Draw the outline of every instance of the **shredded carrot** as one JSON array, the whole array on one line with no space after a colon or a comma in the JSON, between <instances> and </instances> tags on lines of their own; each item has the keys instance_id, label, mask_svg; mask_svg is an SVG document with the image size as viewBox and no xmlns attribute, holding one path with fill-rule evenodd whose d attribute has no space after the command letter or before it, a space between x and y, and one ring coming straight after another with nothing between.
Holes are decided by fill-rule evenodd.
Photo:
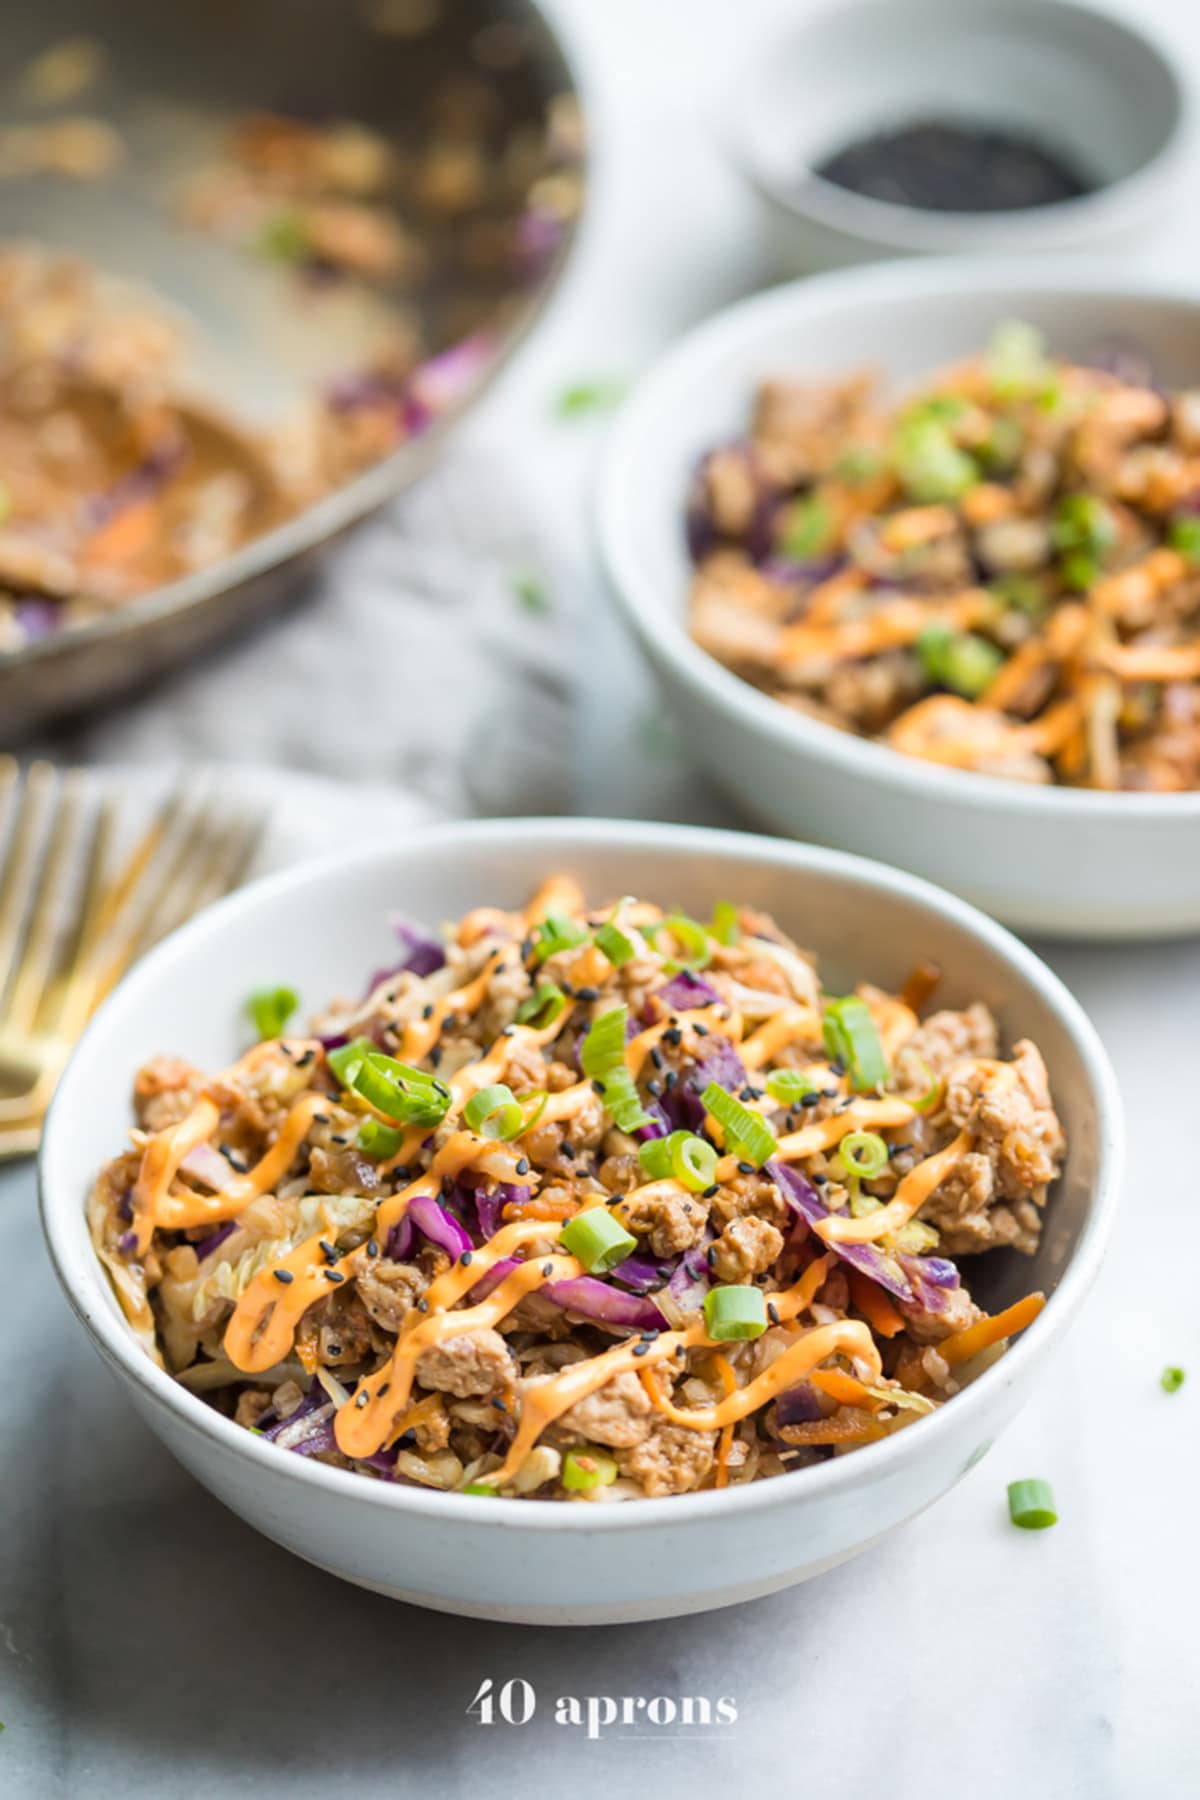
<instances>
[{"instance_id":1,"label":"shredded carrot","mask_svg":"<svg viewBox=\"0 0 1200 1800\"><path fill-rule=\"evenodd\" d=\"M847 1372L837 1368L815 1370L809 1377L809 1382L841 1405L858 1407L871 1412L877 1411L882 1403L863 1383Z\"/></svg>"},{"instance_id":2,"label":"shredded carrot","mask_svg":"<svg viewBox=\"0 0 1200 1800\"><path fill-rule=\"evenodd\" d=\"M731 1423L721 1429L717 1450L715 1487L724 1488L728 1483L728 1460L733 1441L735 1425ZM727 1356L720 1352L714 1352L709 1360L714 1364L720 1377L726 1398L735 1392L738 1385L735 1372Z\"/></svg>"},{"instance_id":3,"label":"shredded carrot","mask_svg":"<svg viewBox=\"0 0 1200 1800\"><path fill-rule=\"evenodd\" d=\"M889 1339L904 1330L904 1320L883 1289L857 1269L848 1269L847 1273L850 1295L854 1304L867 1320L876 1334Z\"/></svg>"},{"instance_id":4,"label":"shredded carrot","mask_svg":"<svg viewBox=\"0 0 1200 1800\"><path fill-rule=\"evenodd\" d=\"M931 961L923 960L912 969L899 993L899 1001L914 1014L919 1014L927 1004L941 979L942 971L939 965Z\"/></svg>"},{"instance_id":5,"label":"shredded carrot","mask_svg":"<svg viewBox=\"0 0 1200 1800\"><path fill-rule=\"evenodd\" d=\"M524 1219L558 1221L572 1217L579 1208L579 1202L571 1196L564 1194L560 1196L534 1196L506 1203L502 1210L503 1220Z\"/></svg>"},{"instance_id":6,"label":"shredded carrot","mask_svg":"<svg viewBox=\"0 0 1200 1800\"><path fill-rule=\"evenodd\" d=\"M860 1445L877 1440L886 1434L878 1422L839 1417L824 1421L816 1421L778 1427L779 1434L789 1446Z\"/></svg>"},{"instance_id":7,"label":"shredded carrot","mask_svg":"<svg viewBox=\"0 0 1200 1800\"><path fill-rule=\"evenodd\" d=\"M1045 1303L1045 1294L1035 1291L996 1315L983 1318L935 1346L939 1355L953 1368L993 1345L1026 1328L1040 1313Z\"/></svg>"},{"instance_id":8,"label":"shredded carrot","mask_svg":"<svg viewBox=\"0 0 1200 1800\"><path fill-rule=\"evenodd\" d=\"M153 539L158 522L156 502L146 500L137 504L124 507L89 537L84 548L84 560L89 565L116 566L129 561L148 547Z\"/></svg>"}]
</instances>

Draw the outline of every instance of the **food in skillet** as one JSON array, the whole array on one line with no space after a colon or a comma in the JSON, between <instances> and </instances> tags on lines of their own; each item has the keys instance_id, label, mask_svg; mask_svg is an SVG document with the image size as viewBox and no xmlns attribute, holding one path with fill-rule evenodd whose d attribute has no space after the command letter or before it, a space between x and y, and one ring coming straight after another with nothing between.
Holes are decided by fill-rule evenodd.
<instances>
[{"instance_id":1,"label":"food in skillet","mask_svg":"<svg viewBox=\"0 0 1200 1800\"><path fill-rule=\"evenodd\" d=\"M1097 367L1050 358L1036 331L1016 323L999 328L985 354L941 372L895 405L883 405L868 374L826 384L771 379L759 391L750 435L705 457L690 501L689 534L696 567L689 615L694 639L719 660L794 710L933 762L1015 780L1117 790L1181 791L1200 787L1200 391L1162 393L1127 355Z\"/></svg>"},{"instance_id":2,"label":"food in skillet","mask_svg":"<svg viewBox=\"0 0 1200 1800\"><path fill-rule=\"evenodd\" d=\"M192 1392L277 1446L379 1479L447 1490L597 1501L677 1494L781 1474L885 1437L947 1401L1041 1310L1039 1293L990 1318L973 1303L953 1258L1005 1247L1031 1254L1065 1147L1039 1050L1024 1040L1003 1055L987 1008L925 1012L938 972L923 965L896 996L864 984L853 994L823 992L816 967L764 914L722 903L707 924L632 898L591 909L570 879L552 878L522 913L479 907L437 940L406 924L400 965L373 977L365 1000L337 1004L304 1036L282 1036L297 999L285 989L258 994L251 1005L263 1041L216 1076L159 1055L136 1076L133 1146L101 1171L88 1206L94 1246L143 1347Z\"/></svg>"}]
</instances>

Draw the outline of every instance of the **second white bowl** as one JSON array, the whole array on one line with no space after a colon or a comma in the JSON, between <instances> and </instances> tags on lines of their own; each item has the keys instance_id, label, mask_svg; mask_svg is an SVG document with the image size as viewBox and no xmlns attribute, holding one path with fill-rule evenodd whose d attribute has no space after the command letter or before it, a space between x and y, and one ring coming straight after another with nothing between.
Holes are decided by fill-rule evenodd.
<instances>
[{"instance_id":1,"label":"second white bowl","mask_svg":"<svg viewBox=\"0 0 1200 1800\"><path fill-rule=\"evenodd\" d=\"M1200 384L1200 301L1183 292L1075 264L1011 265L933 260L883 265L789 284L732 307L677 344L634 391L611 435L600 497L601 546L614 593L663 686L691 751L713 779L770 828L880 858L951 888L1017 927L1067 937L1151 937L1200 930L1200 794L1146 795L1031 786L938 767L806 718L757 691L702 651L688 634L686 618L691 569L684 534L685 500L694 468L704 452L745 432L757 383L781 372L822 380L866 366L901 384L980 348L998 321L1020 317L1044 332L1057 352L1083 356L1111 339L1136 341L1166 386Z\"/></svg>"}]
</instances>

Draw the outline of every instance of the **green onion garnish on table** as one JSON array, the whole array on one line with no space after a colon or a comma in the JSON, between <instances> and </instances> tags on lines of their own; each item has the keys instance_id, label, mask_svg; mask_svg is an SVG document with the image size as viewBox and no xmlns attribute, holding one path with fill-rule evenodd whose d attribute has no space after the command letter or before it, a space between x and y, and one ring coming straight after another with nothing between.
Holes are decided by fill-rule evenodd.
<instances>
[{"instance_id":1,"label":"green onion garnish on table","mask_svg":"<svg viewBox=\"0 0 1200 1800\"><path fill-rule=\"evenodd\" d=\"M761 1290L752 1286L717 1286L711 1288L705 1298L703 1310L707 1335L714 1341L736 1341L753 1339L763 1334L768 1326L765 1298Z\"/></svg>"},{"instance_id":2,"label":"green onion garnish on table","mask_svg":"<svg viewBox=\"0 0 1200 1800\"><path fill-rule=\"evenodd\" d=\"M823 1022L823 1040L827 1053L844 1067L856 1091L882 1090L889 1077L888 1064L878 1032L868 1006L860 997L851 995L827 1002Z\"/></svg>"},{"instance_id":3,"label":"green onion garnish on table","mask_svg":"<svg viewBox=\"0 0 1200 1800\"><path fill-rule=\"evenodd\" d=\"M1177 1393L1184 1384L1186 1377L1184 1369L1178 1366L1167 1366L1163 1371L1159 1381L1164 1392L1171 1394Z\"/></svg>"},{"instance_id":4,"label":"green onion garnish on table","mask_svg":"<svg viewBox=\"0 0 1200 1800\"><path fill-rule=\"evenodd\" d=\"M637 1249L637 1240L606 1206L589 1207L571 1219L560 1231L558 1241L569 1254L574 1255L589 1274L601 1275L610 1272Z\"/></svg>"},{"instance_id":5,"label":"green onion garnish on table","mask_svg":"<svg viewBox=\"0 0 1200 1800\"><path fill-rule=\"evenodd\" d=\"M717 1083L711 1081L702 1092L701 1101L706 1111L722 1128L727 1152L742 1160L759 1167L773 1155L777 1147L777 1141L771 1129L761 1115L746 1106Z\"/></svg>"},{"instance_id":6,"label":"green onion garnish on table","mask_svg":"<svg viewBox=\"0 0 1200 1800\"><path fill-rule=\"evenodd\" d=\"M292 989L283 986L256 991L247 1000L247 1009L261 1041L279 1037L299 1005L299 997Z\"/></svg>"},{"instance_id":7,"label":"green onion garnish on table","mask_svg":"<svg viewBox=\"0 0 1200 1800\"><path fill-rule=\"evenodd\" d=\"M674 1179L693 1192L701 1193L712 1185L716 1177L718 1158L715 1148L703 1138L684 1130L677 1130L665 1137L652 1140L639 1146L638 1155L641 1168L651 1180Z\"/></svg>"},{"instance_id":8,"label":"green onion garnish on table","mask_svg":"<svg viewBox=\"0 0 1200 1800\"><path fill-rule=\"evenodd\" d=\"M587 1492L613 1483L617 1479L618 1467L615 1459L608 1450L589 1445L571 1449L564 1454L560 1480L567 1491Z\"/></svg>"},{"instance_id":9,"label":"green onion garnish on table","mask_svg":"<svg viewBox=\"0 0 1200 1800\"><path fill-rule=\"evenodd\" d=\"M580 1059L583 1073L598 1086L600 1096L619 1129L628 1133L651 1122L650 1116L643 1108L636 1084L625 1060L628 1008L623 1005L604 1014L593 1023L582 1044Z\"/></svg>"},{"instance_id":10,"label":"green onion garnish on table","mask_svg":"<svg viewBox=\"0 0 1200 1800\"><path fill-rule=\"evenodd\" d=\"M1043 1480L1020 1480L1009 1485L1007 1490L1009 1513L1013 1524L1023 1529L1036 1530L1048 1528L1056 1524L1058 1518L1051 1486Z\"/></svg>"},{"instance_id":11,"label":"green onion garnish on table","mask_svg":"<svg viewBox=\"0 0 1200 1800\"><path fill-rule=\"evenodd\" d=\"M626 390L626 382L609 378L571 384L559 394L556 404L557 414L563 418L571 418L612 408L620 402Z\"/></svg>"}]
</instances>

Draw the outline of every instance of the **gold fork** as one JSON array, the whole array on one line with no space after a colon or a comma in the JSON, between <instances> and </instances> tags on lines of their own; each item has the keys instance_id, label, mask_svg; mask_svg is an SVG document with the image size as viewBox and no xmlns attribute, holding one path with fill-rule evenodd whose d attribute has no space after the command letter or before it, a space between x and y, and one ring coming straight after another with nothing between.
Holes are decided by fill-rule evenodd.
<instances>
[{"instance_id":1,"label":"gold fork","mask_svg":"<svg viewBox=\"0 0 1200 1800\"><path fill-rule=\"evenodd\" d=\"M123 862L112 868L119 805L110 794L89 808L87 780L79 770L60 774L46 763L33 764L24 778L12 757L0 758L0 1015L0 1160L30 1153L37 1147L44 1115L66 1059L95 1008L134 960L175 926L242 880L261 833L262 821L245 814L230 815L181 786L173 792Z\"/></svg>"}]
</instances>

